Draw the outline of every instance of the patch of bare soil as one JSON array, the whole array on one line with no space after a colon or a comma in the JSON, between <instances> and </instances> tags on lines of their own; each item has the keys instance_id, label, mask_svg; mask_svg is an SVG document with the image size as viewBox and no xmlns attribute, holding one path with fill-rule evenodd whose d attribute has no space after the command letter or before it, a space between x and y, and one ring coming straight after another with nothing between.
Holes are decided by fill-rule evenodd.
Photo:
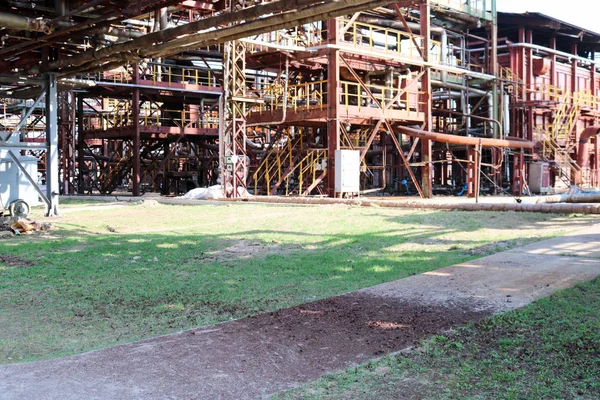
<instances>
[{"instance_id":1,"label":"patch of bare soil","mask_svg":"<svg viewBox=\"0 0 600 400\"><path fill-rule=\"evenodd\" d=\"M286 246L274 241L269 244L264 244L259 242L243 239L230 246L220 250L202 253L198 258L207 261L233 259L241 259L259 256L265 256L271 254L283 254L288 252L295 248L300 248L300 246Z\"/></svg>"},{"instance_id":2,"label":"patch of bare soil","mask_svg":"<svg viewBox=\"0 0 600 400\"><path fill-rule=\"evenodd\" d=\"M473 305L465 304L422 306L402 300L361 293L352 293L299 306L197 329L85 354L42 362L0 366L0 390L11 391L8 395L20 393L24 399L40 397L64 400L87 398L91 392L97 398L158 399L171 398L202 399L258 399L318 378L326 373L345 369L378 356L410 347L423 339L469 321L481 319L486 313L472 311Z\"/></svg>"},{"instance_id":3,"label":"patch of bare soil","mask_svg":"<svg viewBox=\"0 0 600 400\"><path fill-rule=\"evenodd\" d=\"M35 263L29 260L25 260L17 256L7 255L0 255L0 263L8 267L17 267L24 268L29 267L35 265Z\"/></svg>"},{"instance_id":4,"label":"patch of bare soil","mask_svg":"<svg viewBox=\"0 0 600 400\"><path fill-rule=\"evenodd\" d=\"M246 329L261 331L271 337L267 340L284 342L306 357L320 358L325 350L333 358L355 360L358 356L367 358L402 349L417 343L424 337L484 316L489 313L471 311L471 305L467 304L448 307L417 305L390 298L384 298L362 294L352 293L270 313L247 318L238 322L248 325Z\"/></svg>"}]
</instances>

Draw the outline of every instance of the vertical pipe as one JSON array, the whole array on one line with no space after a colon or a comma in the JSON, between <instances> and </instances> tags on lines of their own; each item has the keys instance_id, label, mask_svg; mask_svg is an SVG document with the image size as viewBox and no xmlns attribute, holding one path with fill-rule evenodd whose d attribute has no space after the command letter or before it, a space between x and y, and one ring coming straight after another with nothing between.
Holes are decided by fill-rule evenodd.
<instances>
[{"instance_id":1,"label":"vertical pipe","mask_svg":"<svg viewBox=\"0 0 600 400\"><path fill-rule=\"evenodd\" d=\"M50 203L49 207L46 211L46 216L58 215L59 189L59 179L58 140L57 105L58 100L57 91L57 79L56 74L47 74L48 85L46 91L46 143L47 147L46 158L46 195Z\"/></svg>"},{"instance_id":2,"label":"vertical pipe","mask_svg":"<svg viewBox=\"0 0 600 400\"><path fill-rule=\"evenodd\" d=\"M441 64L444 65L449 65L448 52L448 37L446 29L443 29L441 33ZM441 80L444 84L447 82L448 72L444 69L441 73Z\"/></svg>"}]
</instances>

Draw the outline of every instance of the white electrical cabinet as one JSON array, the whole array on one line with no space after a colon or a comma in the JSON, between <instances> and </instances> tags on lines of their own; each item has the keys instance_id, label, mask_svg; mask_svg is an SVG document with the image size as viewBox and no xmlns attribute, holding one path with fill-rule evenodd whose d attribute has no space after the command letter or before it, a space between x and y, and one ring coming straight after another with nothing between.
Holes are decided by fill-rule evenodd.
<instances>
[{"instance_id":1,"label":"white electrical cabinet","mask_svg":"<svg viewBox=\"0 0 600 400\"><path fill-rule=\"evenodd\" d=\"M550 192L550 171L549 164L544 162L531 162L529 166L529 179L528 181L529 187L532 193L541 194L546 194Z\"/></svg>"},{"instance_id":2,"label":"white electrical cabinet","mask_svg":"<svg viewBox=\"0 0 600 400\"><path fill-rule=\"evenodd\" d=\"M335 155L335 193L358 193L360 190L360 151L356 150L336 150Z\"/></svg>"},{"instance_id":3,"label":"white electrical cabinet","mask_svg":"<svg viewBox=\"0 0 600 400\"><path fill-rule=\"evenodd\" d=\"M28 180L15 162L9 158L0 158L0 197L3 207L7 207L12 202L18 199L24 200L30 205L35 205L39 204L38 193ZM37 179L37 165L38 161L35 157L27 156L18 156L19 160L27 172L33 179Z\"/></svg>"}]
</instances>

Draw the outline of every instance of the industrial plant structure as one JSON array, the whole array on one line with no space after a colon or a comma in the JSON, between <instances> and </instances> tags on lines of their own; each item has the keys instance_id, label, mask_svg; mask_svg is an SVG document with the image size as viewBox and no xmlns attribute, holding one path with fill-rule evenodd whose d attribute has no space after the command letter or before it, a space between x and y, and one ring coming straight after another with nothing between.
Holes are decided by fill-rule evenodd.
<instances>
[{"instance_id":1,"label":"industrial plant structure","mask_svg":"<svg viewBox=\"0 0 600 400\"><path fill-rule=\"evenodd\" d=\"M0 176L0 194L16 197L13 181L27 183L54 214L59 194L110 193L115 191L180 193L199 186L222 185L224 196L270 195L335 197L371 193L428 197L438 194L475 196L480 193L520 195L564 190L571 186L600 187L598 127L600 78L594 55L600 48L600 35L539 13L497 13L495 0L318 1L314 0L215 0L195 1L145 0L115 2L110 0L14 1L1 2L0 23Z\"/></svg>"}]
</instances>

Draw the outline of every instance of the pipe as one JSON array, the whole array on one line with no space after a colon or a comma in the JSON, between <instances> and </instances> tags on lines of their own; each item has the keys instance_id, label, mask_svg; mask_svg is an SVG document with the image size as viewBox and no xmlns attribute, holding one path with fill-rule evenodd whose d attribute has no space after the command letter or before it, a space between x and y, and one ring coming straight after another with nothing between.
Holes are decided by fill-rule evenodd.
<instances>
[{"instance_id":1,"label":"pipe","mask_svg":"<svg viewBox=\"0 0 600 400\"><path fill-rule=\"evenodd\" d=\"M4 28L40 32L47 34L49 34L53 31L47 20L39 19L35 19L18 15L0 12L0 26Z\"/></svg>"},{"instance_id":2,"label":"pipe","mask_svg":"<svg viewBox=\"0 0 600 400\"><path fill-rule=\"evenodd\" d=\"M536 204L547 203L600 203L600 193L577 193L575 194L570 194L556 195L541 197L537 199Z\"/></svg>"},{"instance_id":3,"label":"pipe","mask_svg":"<svg viewBox=\"0 0 600 400\"><path fill-rule=\"evenodd\" d=\"M580 185L583 183L582 170L588 167L589 157L588 145L590 137L600 134L600 126L596 125L597 126L591 126L587 128L581 133L578 144L577 160L577 164L581 169L575 172L575 184Z\"/></svg>"},{"instance_id":4,"label":"pipe","mask_svg":"<svg viewBox=\"0 0 600 400\"><path fill-rule=\"evenodd\" d=\"M448 65L448 37L447 33L445 29L443 29L441 33L441 64L444 65ZM443 70L441 74L441 78L443 83L446 84L447 82L448 72L444 70Z\"/></svg>"},{"instance_id":5,"label":"pipe","mask_svg":"<svg viewBox=\"0 0 600 400\"><path fill-rule=\"evenodd\" d=\"M523 212L556 213L564 214L573 213L600 214L600 205L562 204L543 204L509 203L498 204L492 203L441 203L422 201L401 201L375 200L367 198L348 199L330 198L300 197L260 196L252 196L251 201L263 203L300 204L317 204L321 205L330 204L343 204L357 206L374 206L395 208L416 209L451 210L474 211L490 211L503 212L510 211ZM237 202L248 201L248 199L224 199L219 201L228 202ZM158 201L166 202L166 199L159 199ZM173 201L171 198L167 201Z\"/></svg>"},{"instance_id":6,"label":"pipe","mask_svg":"<svg viewBox=\"0 0 600 400\"><path fill-rule=\"evenodd\" d=\"M510 97L508 94L504 94L503 100L503 117L502 121L504 126L503 133L506 136L510 135Z\"/></svg>"},{"instance_id":7,"label":"pipe","mask_svg":"<svg viewBox=\"0 0 600 400\"><path fill-rule=\"evenodd\" d=\"M364 16L360 16L358 19L359 22L391 28L400 30L405 31L405 26L401 21L370 17ZM420 32L422 26L418 23L412 22L406 22L411 31L415 31ZM430 27L430 31L434 33L441 33L447 31L441 27Z\"/></svg>"},{"instance_id":8,"label":"pipe","mask_svg":"<svg viewBox=\"0 0 600 400\"><path fill-rule=\"evenodd\" d=\"M394 129L398 133L405 134L411 136L443 143L457 144L474 146L478 146L480 142L483 147L519 148L526 149L533 149L534 145L532 142L524 140L517 140L513 139L509 140L471 137L460 136L440 133L411 128L404 126L399 126Z\"/></svg>"},{"instance_id":9,"label":"pipe","mask_svg":"<svg viewBox=\"0 0 600 400\"><path fill-rule=\"evenodd\" d=\"M493 111L494 107L493 100L493 96L490 92L469 87L457 84L450 83L446 83L439 81L432 81L432 86L436 86L458 90L468 92L470 98L472 93L476 96L482 97L486 96L488 104L488 118L493 120ZM470 114L469 110L463 109L463 114ZM470 124L470 119L468 116L468 124ZM463 105L467 103L463 101Z\"/></svg>"},{"instance_id":10,"label":"pipe","mask_svg":"<svg viewBox=\"0 0 600 400\"><path fill-rule=\"evenodd\" d=\"M463 113L455 111L449 109L445 109L440 108L435 110L438 111L445 113L449 113L448 114L460 116L477 119L490 122L496 124L501 132L502 132L502 127L501 123L497 120L489 118L476 115L464 115Z\"/></svg>"},{"instance_id":11,"label":"pipe","mask_svg":"<svg viewBox=\"0 0 600 400\"><path fill-rule=\"evenodd\" d=\"M598 64L596 61L591 59L568 53L557 50L551 49L543 46L526 43L513 43L508 45L509 48L514 47L523 47L541 51L552 54L558 55L564 57L568 59L575 59L579 61L594 65Z\"/></svg>"}]
</instances>

